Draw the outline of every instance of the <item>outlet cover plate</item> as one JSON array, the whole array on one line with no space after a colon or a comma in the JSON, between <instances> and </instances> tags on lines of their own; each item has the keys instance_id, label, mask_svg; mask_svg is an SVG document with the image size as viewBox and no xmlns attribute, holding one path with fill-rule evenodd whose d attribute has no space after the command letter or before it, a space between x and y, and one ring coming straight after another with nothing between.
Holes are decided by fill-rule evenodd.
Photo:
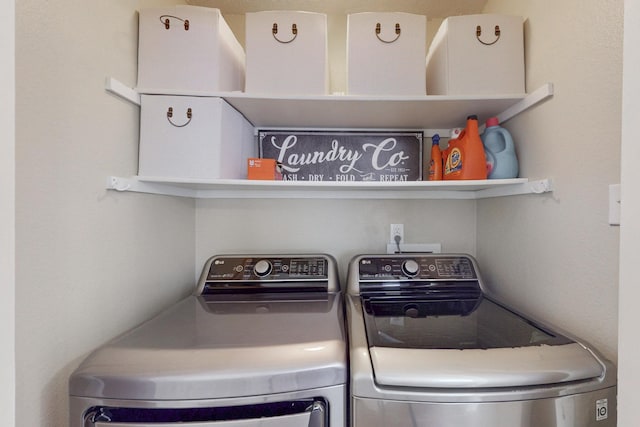
<instances>
[{"instance_id":1,"label":"outlet cover plate","mask_svg":"<svg viewBox=\"0 0 640 427\"><path fill-rule=\"evenodd\" d=\"M401 253L407 253L405 254L416 253L441 253L441 243L400 243L400 247ZM387 254L394 254L398 253L398 249L395 243L391 244L390 242L387 246Z\"/></svg>"}]
</instances>

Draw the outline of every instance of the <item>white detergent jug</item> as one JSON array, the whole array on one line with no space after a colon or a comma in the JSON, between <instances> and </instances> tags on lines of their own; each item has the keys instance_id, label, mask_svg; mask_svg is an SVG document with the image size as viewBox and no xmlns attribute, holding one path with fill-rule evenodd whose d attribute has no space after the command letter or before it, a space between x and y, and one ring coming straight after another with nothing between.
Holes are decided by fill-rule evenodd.
<instances>
[{"instance_id":1,"label":"white detergent jug","mask_svg":"<svg viewBox=\"0 0 640 427\"><path fill-rule=\"evenodd\" d=\"M490 117L486 123L486 128L481 137L485 151L487 166L488 179L504 179L517 178L519 171L518 162L514 146L513 140L509 131L500 126L497 117Z\"/></svg>"}]
</instances>

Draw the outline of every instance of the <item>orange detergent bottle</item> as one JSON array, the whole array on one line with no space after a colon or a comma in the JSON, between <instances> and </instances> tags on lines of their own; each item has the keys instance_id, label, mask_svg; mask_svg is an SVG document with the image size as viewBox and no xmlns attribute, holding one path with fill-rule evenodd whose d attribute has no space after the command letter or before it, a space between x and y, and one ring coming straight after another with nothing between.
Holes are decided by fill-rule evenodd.
<instances>
[{"instance_id":1,"label":"orange detergent bottle","mask_svg":"<svg viewBox=\"0 0 640 427\"><path fill-rule=\"evenodd\" d=\"M429 162L428 180L431 181L442 180L442 168L443 163L442 154L439 145L440 138L438 133L432 136L432 143L430 163Z\"/></svg>"},{"instance_id":2,"label":"orange detergent bottle","mask_svg":"<svg viewBox=\"0 0 640 427\"><path fill-rule=\"evenodd\" d=\"M444 166L443 171L443 180L482 180L487 179L487 172L485 152L478 130L478 121L477 116L472 115L467 118L466 126L458 138L449 141L449 146L443 153Z\"/></svg>"}]
</instances>

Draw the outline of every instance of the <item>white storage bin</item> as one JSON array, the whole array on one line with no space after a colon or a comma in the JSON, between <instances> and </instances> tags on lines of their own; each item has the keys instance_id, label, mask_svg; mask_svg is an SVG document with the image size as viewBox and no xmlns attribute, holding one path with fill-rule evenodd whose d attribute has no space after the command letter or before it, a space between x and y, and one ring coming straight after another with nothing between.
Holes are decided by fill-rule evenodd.
<instances>
[{"instance_id":1,"label":"white storage bin","mask_svg":"<svg viewBox=\"0 0 640 427\"><path fill-rule=\"evenodd\" d=\"M525 92L523 20L520 16L483 14L451 17L443 21L429 49L427 60L426 80L427 84L427 93L431 95L521 94Z\"/></svg>"},{"instance_id":2,"label":"white storage bin","mask_svg":"<svg viewBox=\"0 0 640 427\"><path fill-rule=\"evenodd\" d=\"M347 34L347 71L348 75L347 92L351 95L426 95L425 77L426 35L427 16L405 13L381 13L367 12L348 15Z\"/></svg>"},{"instance_id":3,"label":"white storage bin","mask_svg":"<svg viewBox=\"0 0 640 427\"><path fill-rule=\"evenodd\" d=\"M236 110L221 98L179 96L141 95L139 170L139 176L154 176L205 179L215 179L224 178L235 179L246 178L246 158L257 156L257 144L255 140L253 126Z\"/></svg>"},{"instance_id":4,"label":"white storage bin","mask_svg":"<svg viewBox=\"0 0 640 427\"><path fill-rule=\"evenodd\" d=\"M246 14L246 47L247 63L245 92L249 93L295 95L324 95L329 93L329 75L327 33L327 18L325 14L293 11L265 11Z\"/></svg>"},{"instance_id":5,"label":"white storage bin","mask_svg":"<svg viewBox=\"0 0 640 427\"><path fill-rule=\"evenodd\" d=\"M176 7L142 9L139 14L138 78L137 89L140 93L173 94L198 94L225 91L240 91L244 88L245 66L245 58L244 51L218 9L192 6L174 6Z\"/></svg>"}]
</instances>

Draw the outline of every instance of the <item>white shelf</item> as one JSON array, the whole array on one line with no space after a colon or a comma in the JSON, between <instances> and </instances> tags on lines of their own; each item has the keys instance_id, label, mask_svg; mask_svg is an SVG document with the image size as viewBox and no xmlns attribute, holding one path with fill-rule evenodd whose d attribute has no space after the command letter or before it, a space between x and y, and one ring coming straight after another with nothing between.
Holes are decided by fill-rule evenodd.
<instances>
[{"instance_id":1,"label":"white shelf","mask_svg":"<svg viewBox=\"0 0 640 427\"><path fill-rule=\"evenodd\" d=\"M136 177L126 178L111 176L106 183L109 190L159 194L195 198L245 198L249 199L268 198L306 199L310 198L339 199L477 199L524 194L539 194L552 191L552 182L548 179L530 181L525 178L498 180L456 181L440 181L432 182L426 181L404 182L355 182L351 183L339 182L277 181L256 181L227 179L213 180L192 180L156 177Z\"/></svg>"},{"instance_id":2,"label":"white shelf","mask_svg":"<svg viewBox=\"0 0 640 427\"><path fill-rule=\"evenodd\" d=\"M553 95L553 84L547 83L529 94L454 96L428 95L423 96L385 97L340 95L314 96L281 96L257 95L240 92L188 92L164 93L170 95L213 96L221 97L239 111L258 129L278 128L289 129L295 128L332 129L436 129L440 130L463 126L467 115L476 114L481 124L490 116L497 116L502 123ZM105 85L106 90L128 101L140 105L140 95L133 89L112 78L107 78Z\"/></svg>"},{"instance_id":3,"label":"white shelf","mask_svg":"<svg viewBox=\"0 0 640 427\"><path fill-rule=\"evenodd\" d=\"M553 93L553 84L547 83L528 95L382 97L338 95L322 96L276 96L248 94L239 92L173 93L173 95L208 96L222 97L239 111L258 129L351 129L424 130L427 137L437 131L444 136L449 129L463 125L467 115L477 114L480 124L493 115L504 122L551 97ZM216 180L190 180L161 177L123 177L108 177L107 188L118 191L128 191L196 198L253 198L398 199L478 199L523 194L552 192L551 180L530 181L526 178L503 180L419 182L293 182L255 181L224 179ZM106 78L105 90L136 105L140 105L140 93L112 78Z\"/></svg>"},{"instance_id":4,"label":"white shelf","mask_svg":"<svg viewBox=\"0 0 640 427\"><path fill-rule=\"evenodd\" d=\"M244 115L257 128L291 128L292 124L296 127L303 128L364 129L446 129L462 126L468 114L476 114L481 124L488 118L505 110L524 99L525 95L514 95L479 97L418 96L414 97L383 97L341 96L337 95L317 97L278 97L258 96L240 93L223 95L225 100Z\"/></svg>"}]
</instances>

